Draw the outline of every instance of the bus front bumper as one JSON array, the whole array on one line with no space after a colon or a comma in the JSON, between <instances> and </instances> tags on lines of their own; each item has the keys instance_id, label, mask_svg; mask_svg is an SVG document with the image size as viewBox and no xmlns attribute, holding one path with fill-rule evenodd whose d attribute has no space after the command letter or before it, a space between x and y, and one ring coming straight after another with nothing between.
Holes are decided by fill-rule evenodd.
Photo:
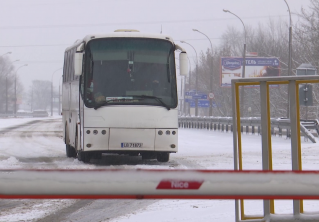
<instances>
[{"instance_id":1,"label":"bus front bumper","mask_svg":"<svg viewBox=\"0 0 319 222\"><path fill-rule=\"evenodd\" d=\"M103 151L108 152L117 151L121 152L128 151L138 152L147 151L170 152L178 152L178 128L170 129L148 129L126 128L85 128L83 134L83 151Z\"/></svg>"}]
</instances>

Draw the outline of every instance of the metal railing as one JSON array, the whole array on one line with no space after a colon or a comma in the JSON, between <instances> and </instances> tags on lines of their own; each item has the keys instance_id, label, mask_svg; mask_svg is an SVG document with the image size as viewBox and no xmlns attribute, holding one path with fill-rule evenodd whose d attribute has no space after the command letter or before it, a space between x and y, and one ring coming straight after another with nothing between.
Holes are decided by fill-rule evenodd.
<instances>
[{"instance_id":1,"label":"metal railing","mask_svg":"<svg viewBox=\"0 0 319 222\"><path fill-rule=\"evenodd\" d=\"M21 113L13 114L15 113L10 113L8 114L0 114L0 118L7 118L16 117L14 116L19 117L33 117L33 114L31 113Z\"/></svg>"},{"instance_id":2,"label":"metal railing","mask_svg":"<svg viewBox=\"0 0 319 222\"><path fill-rule=\"evenodd\" d=\"M25 112L21 113L17 112L16 114L12 113L8 113L6 114L0 113L0 118L5 118L22 117L48 117L48 114L47 113L43 113L29 112Z\"/></svg>"},{"instance_id":3,"label":"metal railing","mask_svg":"<svg viewBox=\"0 0 319 222\"><path fill-rule=\"evenodd\" d=\"M233 121L232 117L190 117L180 116L178 119L178 123L180 128L192 128L205 129L227 131L233 131ZM300 120L300 129L303 135L314 143L316 143L316 140L314 136L319 136L319 120ZM287 138L290 138L290 120L285 118L270 118L271 128L271 134L281 136L285 134ZM256 133L261 134L261 117L251 117L247 118L240 118L241 128L241 132L252 133Z\"/></svg>"}]
</instances>

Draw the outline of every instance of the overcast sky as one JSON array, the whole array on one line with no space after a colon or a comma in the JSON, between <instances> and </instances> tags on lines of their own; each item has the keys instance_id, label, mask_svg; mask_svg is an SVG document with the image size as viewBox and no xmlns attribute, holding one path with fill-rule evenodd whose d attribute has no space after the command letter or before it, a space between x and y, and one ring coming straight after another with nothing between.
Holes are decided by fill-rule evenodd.
<instances>
[{"instance_id":1,"label":"overcast sky","mask_svg":"<svg viewBox=\"0 0 319 222\"><path fill-rule=\"evenodd\" d=\"M21 60L14 63L17 68L25 63L29 65L18 70L18 74L25 86L25 91L30 87L32 80L38 79L51 81L52 76L56 88L63 70L55 71L63 67L63 57L65 48L89 34L112 32L117 29L124 28L137 29L142 32L153 33L160 33L162 28L162 32L170 36L179 44L181 39L194 46L198 54L210 47L208 39L199 33L192 31L193 27L206 34L211 39L213 46L218 46L221 36L228 26L235 26L241 29L242 25L238 18L228 13L224 13L222 9L227 9L236 14L242 19L246 26L255 26L259 23L266 23L269 18L289 21L289 14L284 0L165 0L156 1L150 0L9 0L0 0L0 56L8 52L13 52L8 56L12 61ZM292 12L300 12L301 7L307 8L310 0L287 0ZM189 46L184 44L191 58L195 56L194 50ZM292 20L296 21L299 17L293 15Z\"/></svg>"}]
</instances>

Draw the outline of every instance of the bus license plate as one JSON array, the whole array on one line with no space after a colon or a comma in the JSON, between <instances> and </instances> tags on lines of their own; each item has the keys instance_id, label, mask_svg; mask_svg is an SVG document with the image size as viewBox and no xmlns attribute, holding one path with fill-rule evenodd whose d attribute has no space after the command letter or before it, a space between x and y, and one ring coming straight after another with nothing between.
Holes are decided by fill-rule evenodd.
<instances>
[{"instance_id":1,"label":"bus license plate","mask_svg":"<svg viewBox=\"0 0 319 222\"><path fill-rule=\"evenodd\" d=\"M141 148L143 145L143 143L121 143L121 147L124 148Z\"/></svg>"}]
</instances>

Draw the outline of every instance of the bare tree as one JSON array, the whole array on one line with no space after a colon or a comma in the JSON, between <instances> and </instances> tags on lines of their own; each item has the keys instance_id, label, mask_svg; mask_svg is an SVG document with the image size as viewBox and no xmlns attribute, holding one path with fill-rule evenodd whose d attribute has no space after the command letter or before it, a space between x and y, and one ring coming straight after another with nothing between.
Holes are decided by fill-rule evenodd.
<instances>
[{"instance_id":1,"label":"bare tree","mask_svg":"<svg viewBox=\"0 0 319 222\"><path fill-rule=\"evenodd\" d=\"M301 63L308 63L312 65L318 69L319 67L319 0L311 0L309 8L307 9L302 8L300 13L298 14L299 22L295 25L294 30L294 52L293 63L296 69ZM318 99L319 88L318 84L313 84L313 96L314 106L309 108L309 115L306 114L306 108L304 107L301 108L301 118L309 117L307 118L318 118L318 114L319 98Z\"/></svg>"},{"instance_id":2,"label":"bare tree","mask_svg":"<svg viewBox=\"0 0 319 222\"><path fill-rule=\"evenodd\" d=\"M288 25L282 21L269 20L267 24L261 24L256 28L248 27L246 28L247 36L247 51L258 52L259 56L264 57L277 57L280 62L280 67L281 75L287 75L288 53ZM244 34L241 27L237 28L229 27L222 36L222 42L220 46L215 48L214 57L214 63L213 67L214 71L214 87L215 101L218 105L214 110L213 115L231 116L231 92L230 88L220 87L220 61L221 57L242 57L244 41ZM286 107L288 102L287 97L287 86L275 86L270 90L271 110L271 115L274 117L281 117L286 116L287 111ZM251 107L251 111L250 115L255 116L260 116L260 96L258 87L248 87L243 90L245 91L245 97L241 112L244 116L248 116L248 107ZM212 68L209 62L211 58L212 54L208 49L206 53L207 54L201 53L199 69L200 89L205 92L209 90L208 78Z\"/></svg>"},{"instance_id":3,"label":"bare tree","mask_svg":"<svg viewBox=\"0 0 319 222\"><path fill-rule=\"evenodd\" d=\"M14 77L15 79L14 72L14 67L11 61L6 57L0 57L0 86L1 84L0 91L0 112L5 113L3 112L8 112L9 110L13 111L14 97L14 93L13 89L14 85Z\"/></svg>"}]
</instances>

